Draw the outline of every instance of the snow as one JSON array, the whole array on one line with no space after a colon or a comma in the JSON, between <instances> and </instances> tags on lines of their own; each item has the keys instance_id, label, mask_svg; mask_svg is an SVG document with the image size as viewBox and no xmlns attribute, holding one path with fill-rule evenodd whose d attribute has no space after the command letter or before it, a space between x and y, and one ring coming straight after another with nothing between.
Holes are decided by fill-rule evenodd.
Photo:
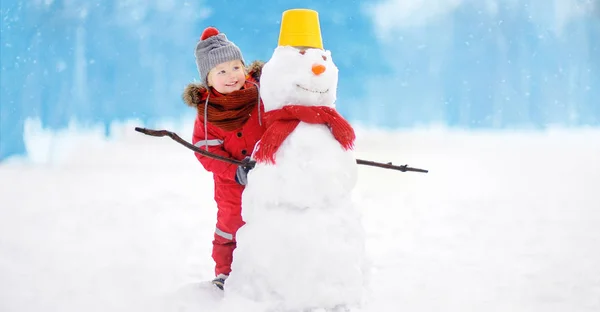
<instances>
[{"instance_id":1,"label":"snow","mask_svg":"<svg viewBox=\"0 0 600 312\"><path fill-rule=\"evenodd\" d=\"M275 165L258 158L257 166L248 174L248 184L242 196L242 216L247 223L236 234L238 246L235 251L231 274L226 282L224 311L305 311L312 308L349 308L360 304L363 298L365 262L365 237L359 211L352 201L352 195L357 179L357 165L353 151L344 149L326 125L300 122L283 142L275 154ZM338 72L329 53L318 49L299 50L292 47L278 47L263 68L261 78L261 95L266 111L291 105L333 107L336 96ZM281 126L277 123L267 123L267 130L254 151L259 153L273 136L280 136Z\"/></svg>"},{"instance_id":2,"label":"snow","mask_svg":"<svg viewBox=\"0 0 600 312\"><path fill-rule=\"evenodd\" d=\"M363 166L359 166L355 199L364 216L368 255L372 268L365 311L598 311L600 307L600 196L597 189L600 184L600 131L555 129L544 133L522 132L466 132L437 129L390 132L358 127L357 158L410 165L431 170L429 174L405 173ZM213 263L210 257L216 210L212 197L212 180L189 151L168 139L145 137L127 126L118 139L102 140L91 134L89 140L80 140L77 152L58 162L33 164L15 160L0 164L0 311L177 311L186 301L187 307L178 311L211 311L206 300L193 301L179 293L178 288L212 278ZM179 132L182 137L191 132L191 121ZM71 134L79 138L82 133L75 131Z\"/></svg>"}]
</instances>

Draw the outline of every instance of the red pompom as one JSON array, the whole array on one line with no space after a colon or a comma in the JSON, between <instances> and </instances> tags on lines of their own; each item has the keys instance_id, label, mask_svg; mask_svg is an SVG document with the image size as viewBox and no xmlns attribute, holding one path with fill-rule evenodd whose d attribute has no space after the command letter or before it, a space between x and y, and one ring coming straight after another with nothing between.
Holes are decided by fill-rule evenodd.
<instances>
[{"instance_id":1,"label":"red pompom","mask_svg":"<svg viewBox=\"0 0 600 312\"><path fill-rule=\"evenodd\" d=\"M215 35L219 34L219 30L214 27L207 27L203 32L200 39L203 40L204 40Z\"/></svg>"}]
</instances>

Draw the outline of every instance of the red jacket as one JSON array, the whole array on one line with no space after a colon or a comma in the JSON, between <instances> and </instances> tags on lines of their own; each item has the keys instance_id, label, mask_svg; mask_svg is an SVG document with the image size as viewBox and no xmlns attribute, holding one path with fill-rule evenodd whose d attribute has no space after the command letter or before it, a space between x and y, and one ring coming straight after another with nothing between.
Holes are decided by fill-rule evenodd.
<instances>
[{"instance_id":1,"label":"red jacket","mask_svg":"<svg viewBox=\"0 0 600 312\"><path fill-rule=\"evenodd\" d=\"M225 131L209 123L206 127L208 133L205 132L205 125L203 121L203 116L197 116L194 125L192 143L205 149L204 140L206 139L209 146L208 151L212 153L239 160L251 155L255 145L261 137L265 130L264 124L259 124L259 108L257 104L249 118L241 128L233 131ZM235 180L237 165L230 164L195 153L197 158L206 170L213 173L215 186L214 197L218 207L217 228L222 231L234 235L243 224L241 216L241 197L244 187L238 184ZM209 91L198 85L191 85L186 88L184 95L185 102L191 106L204 105L202 100L203 96L198 96ZM258 82L259 73L250 71L249 79ZM261 100L260 105L260 116L264 116L264 109Z\"/></svg>"}]
</instances>

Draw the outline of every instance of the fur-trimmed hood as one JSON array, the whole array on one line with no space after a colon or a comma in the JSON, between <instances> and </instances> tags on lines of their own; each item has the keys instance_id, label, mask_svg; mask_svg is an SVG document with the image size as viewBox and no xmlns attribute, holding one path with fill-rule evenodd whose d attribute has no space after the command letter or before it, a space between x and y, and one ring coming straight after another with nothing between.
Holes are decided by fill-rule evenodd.
<instances>
[{"instance_id":1,"label":"fur-trimmed hood","mask_svg":"<svg viewBox=\"0 0 600 312\"><path fill-rule=\"evenodd\" d=\"M182 97L184 102L189 106L195 108L199 105L203 105L205 97L207 93L207 88L201 83L191 83L185 87ZM247 76L254 81L259 83L261 73L264 62L260 61L253 61L250 65L246 67Z\"/></svg>"}]
</instances>

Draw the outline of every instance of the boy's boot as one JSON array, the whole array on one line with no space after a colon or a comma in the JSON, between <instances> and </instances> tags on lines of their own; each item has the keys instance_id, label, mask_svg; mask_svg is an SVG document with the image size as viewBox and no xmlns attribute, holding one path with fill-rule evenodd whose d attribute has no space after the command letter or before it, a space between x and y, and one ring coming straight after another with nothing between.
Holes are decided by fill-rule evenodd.
<instances>
[{"instance_id":1,"label":"boy's boot","mask_svg":"<svg viewBox=\"0 0 600 312\"><path fill-rule=\"evenodd\" d=\"M222 274L220 274L212 280L212 284L213 284L217 287L222 290L224 289L224 285L226 278L227 280L228 275Z\"/></svg>"}]
</instances>

